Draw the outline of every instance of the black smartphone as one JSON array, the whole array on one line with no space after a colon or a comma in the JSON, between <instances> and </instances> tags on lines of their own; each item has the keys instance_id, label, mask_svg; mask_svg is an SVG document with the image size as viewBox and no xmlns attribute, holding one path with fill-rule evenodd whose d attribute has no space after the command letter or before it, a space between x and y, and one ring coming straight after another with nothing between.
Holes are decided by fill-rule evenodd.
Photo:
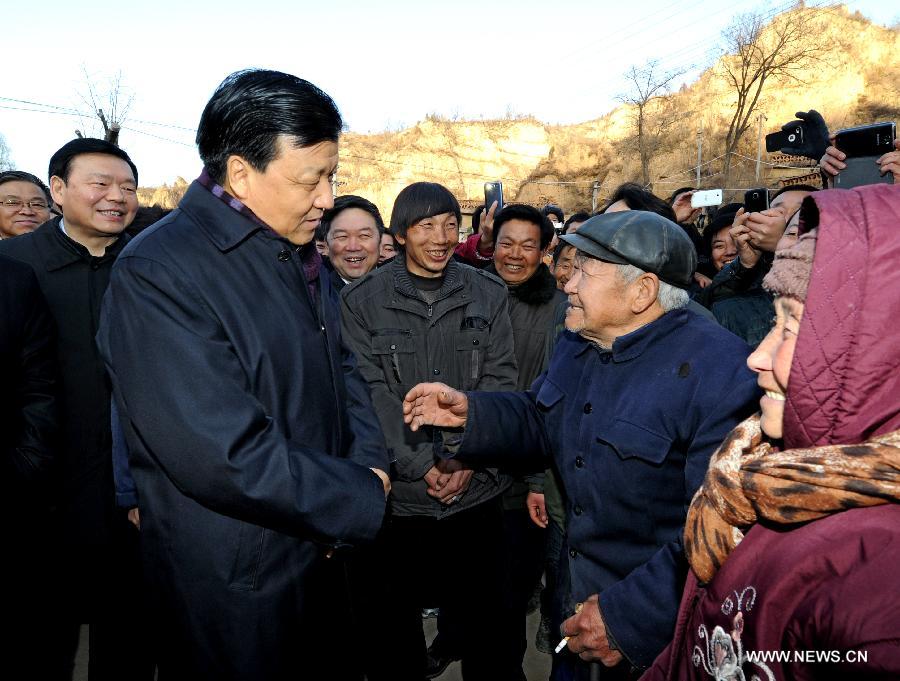
<instances>
[{"instance_id":1,"label":"black smartphone","mask_svg":"<svg viewBox=\"0 0 900 681\"><path fill-rule=\"evenodd\" d=\"M888 184L894 184L893 172L888 171L882 176L879 165L875 162L880 156L848 157L845 161L846 167L840 173L834 177L833 184L835 188L849 189L855 187L881 183Z\"/></svg>"},{"instance_id":2,"label":"black smartphone","mask_svg":"<svg viewBox=\"0 0 900 681\"><path fill-rule=\"evenodd\" d=\"M873 156L877 157L894 150L894 142L896 138L896 124L892 122L885 122L853 127L838 131L835 135L834 146L846 154L848 158L855 158Z\"/></svg>"},{"instance_id":3,"label":"black smartphone","mask_svg":"<svg viewBox=\"0 0 900 681\"><path fill-rule=\"evenodd\" d=\"M795 123L791 128L766 135L765 142L767 152L779 152L782 148L789 147L798 147L803 144L804 136L804 126L799 123Z\"/></svg>"},{"instance_id":4,"label":"black smartphone","mask_svg":"<svg viewBox=\"0 0 900 681\"><path fill-rule=\"evenodd\" d=\"M494 181L484 183L485 208L485 212L489 211L494 201L497 201L497 207L496 212L498 212L504 207L503 196L503 189L501 181Z\"/></svg>"},{"instance_id":5,"label":"black smartphone","mask_svg":"<svg viewBox=\"0 0 900 681\"><path fill-rule=\"evenodd\" d=\"M767 188L757 188L746 191L744 197L744 209L746 213L755 212L760 212L769 208L769 193Z\"/></svg>"}]
</instances>

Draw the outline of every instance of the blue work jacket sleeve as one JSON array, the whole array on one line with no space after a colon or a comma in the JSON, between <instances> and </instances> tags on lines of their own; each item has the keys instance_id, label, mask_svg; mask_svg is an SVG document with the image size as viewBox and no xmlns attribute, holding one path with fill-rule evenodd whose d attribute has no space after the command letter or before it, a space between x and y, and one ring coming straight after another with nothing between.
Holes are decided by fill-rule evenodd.
<instances>
[{"instance_id":1,"label":"blue work jacket sleeve","mask_svg":"<svg viewBox=\"0 0 900 681\"><path fill-rule=\"evenodd\" d=\"M638 668L647 668L671 640L688 567L682 544L683 526L677 538L662 546L649 561L633 570L627 577L602 591L599 596L600 608L609 631L624 655ZM745 370L734 383L724 386L723 392L707 402L708 407L687 450L684 475L684 517L696 491L703 482L711 455L736 425L752 414L758 404L758 390L754 376Z\"/></svg>"},{"instance_id":2,"label":"blue work jacket sleeve","mask_svg":"<svg viewBox=\"0 0 900 681\"><path fill-rule=\"evenodd\" d=\"M436 439L435 446L437 453L444 456L452 455L461 459L487 465L501 465L519 461L526 452L532 457L537 456L549 458L552 454L542 415L534 400L546 374L542 374L528 392L509 392L493 393L473 392L467 393L469 407L467 421L459 448L454 452L441 446L441 442Z\"/></svg>"},{"instance_id":3,"label":"blue work jacket sleeve","mask_svg":"<svg viewBox=\"0 0 900 681\"><path fill-rule=\"evenodd\" d=\"M189 278L156 261L134 256L118 260L103 305L98 343L113 380L116 399L133 451L137 443L182 493L215 512L282 532L329 542L336 540L352 543L373 539L380 527L386 503L381 480L365 466L286 438L260 402L248 389L249 377L219 322Z\"/></svg>"}]
</instances>

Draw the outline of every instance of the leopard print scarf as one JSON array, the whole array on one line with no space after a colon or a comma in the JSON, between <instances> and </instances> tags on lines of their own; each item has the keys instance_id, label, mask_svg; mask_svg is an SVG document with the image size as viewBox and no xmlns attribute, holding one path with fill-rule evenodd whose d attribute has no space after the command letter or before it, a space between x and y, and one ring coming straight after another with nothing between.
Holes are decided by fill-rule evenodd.
<instances>
[{"instance_id":1,"label":"leopard print scarf","mask_svg":"<svg viewBox=\"0 0 900 681\"><path fill-rule=\"evenodd\" d=\"M737 425L713 456L703 484L694 497L688 513L685 529L684 546L690 564L701 583L709 582L743 536L743 531L759 520L788 524L808 521L853 508L900 502L900 431L884 434L857 445L835 445L779 451L763 440L758 414Z\"/></svg>"}]
</instances>

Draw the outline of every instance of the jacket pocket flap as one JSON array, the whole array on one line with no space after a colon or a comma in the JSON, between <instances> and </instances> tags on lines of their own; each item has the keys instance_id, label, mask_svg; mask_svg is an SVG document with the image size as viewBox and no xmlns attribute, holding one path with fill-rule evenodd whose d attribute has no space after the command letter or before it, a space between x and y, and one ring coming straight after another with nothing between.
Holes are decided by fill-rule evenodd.
<instances>
[{"instance_id":1,"label":"jacket pocket flap","mask_svg":"<svg viewBox=\"0 0 900 681\"><path fill-rule=\"evenodd\" d=\"M537 395L536 401L539 410L543 411L547 411L560 401L564 396L563 391L550 380L545 379Z\"/></svg>"},{"instance_id":2,"label":"jacket pocket flap","mask_svg":"<svg viewBox=\"0 0 900 681\"><path fill-rule=\"evenodd\" d=\"M408 335L395 334L397 335L386 335L374 336L372 339L372 353L376 355L384 354L405 353L411 353L415 352L414 341L412 337Z\"/></svg>"},{"instance_id":3,"label":"jacket pocket flap","mask_svg":"<svg viewBox=\"0 0 900 681\"><path fill-rule=\"evenodd\" d=\"M667 457L672 445L672 438L655 433L637 425L621 419L615 419L598 439L611 446L622 459L636 458L655 464L661 464Z\"/></svg>"}]
</instances>

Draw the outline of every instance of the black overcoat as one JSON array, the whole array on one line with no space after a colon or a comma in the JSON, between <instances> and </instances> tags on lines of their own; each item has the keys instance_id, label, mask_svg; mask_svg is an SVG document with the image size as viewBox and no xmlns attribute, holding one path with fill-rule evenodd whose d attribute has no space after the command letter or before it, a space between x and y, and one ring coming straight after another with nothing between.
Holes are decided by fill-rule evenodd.
<instances>
[{"instance_id":1,"label":"black overcoat","mask_svg":"<svg viewBox=\"0 0 900 681\"><path fill-rule=\"evenodd\" d=\"M118 260L104 304L98 342L109 369L128 444L141 513L145 568L161 613L164 644L161 663L177 666L178 679L297 679L315 644L310 599L329 595L317 580L327 547L373 540L386 509L382 483L368 467L388 468L387 453L366 384L358 374L354 358L340 340L339 308L327 276L318 277L319 299L311 296L298 251L280 236L226 204L198 183L193 183L176 211L134 239Z\"/></svg>"}]
</instances>

